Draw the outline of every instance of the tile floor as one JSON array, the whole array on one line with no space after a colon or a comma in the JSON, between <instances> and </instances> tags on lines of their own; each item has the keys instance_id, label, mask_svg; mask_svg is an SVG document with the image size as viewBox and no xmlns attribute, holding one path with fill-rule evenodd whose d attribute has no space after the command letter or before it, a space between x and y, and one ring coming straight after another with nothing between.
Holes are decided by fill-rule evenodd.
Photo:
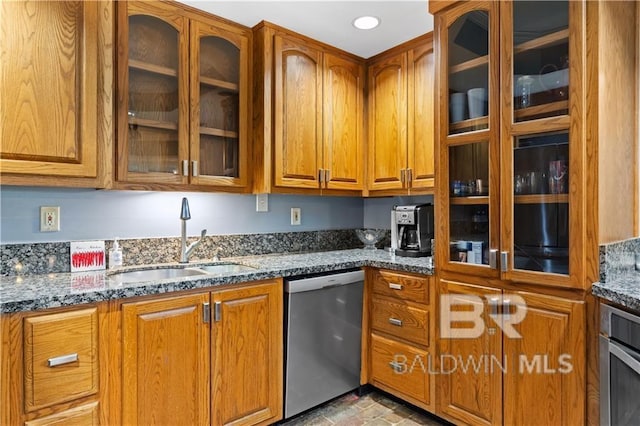
<instances>
[{"instance_id":1,"label":"tile floor","mask_svg":"<svg viewBox=\"0 0 640 426\"><path fill-rule=\"evenodd\" d=\"M284 426L330 426L334 425L345 426L388 426L392 425L403 426L425 425L432 426L449 425L444 421L432 416L427 413L403 404L375 391L360 397L354 393L347 394L313 410L280 424Z\"/></svg>"}]
</instances>

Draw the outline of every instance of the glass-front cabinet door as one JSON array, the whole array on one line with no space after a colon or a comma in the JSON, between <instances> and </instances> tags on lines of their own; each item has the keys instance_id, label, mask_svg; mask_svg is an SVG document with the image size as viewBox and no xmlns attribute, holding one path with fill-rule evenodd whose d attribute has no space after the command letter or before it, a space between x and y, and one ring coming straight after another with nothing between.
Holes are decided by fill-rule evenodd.
<instances>
[{"instance_id":1,"label":"glass-front cabinet door","mask_svg":"<svg viewBox=\"0 0 640 426\"><path fill-rule=\"evenodd\" d=\"M498 55L497 2L462 2L438 16L438 34L441 46L447 46L441 52L438 89L442 102L438 116L437 131L439 150L439 164L448 165L437 170L439 224L436 239L439 248L436 254L437 267L447 270L491 277L498 277L499 273L496 262L499 245L499 144ZM438 239L446 242L438 244Z\"/></svg>"},{"instance_id":2,"label":"glass-front cabinet door","mask_svg":"<svg viewBox=\"0 0 640 426\"><path fill-rule=\"evenodd\" d=\"M161 183L188 183L182 172L182 163L188 159L188 73L187 69L188 47L187 20L162 6L145 3L128 2L126 8L119 9L119 21L128 23L119 30L119 43L120 59L118 97L118 150L117 173L118 180Z\"/></svg>"},{"instance_id":3,"label":"glass-front cabinet door","mask_svg":"<svg viewBox=\"0 0 640 426\"><path fill-rule=\"evenodd\" d=\"M191 183L238 186L246 184L248 155L246 128L248 98L248 38L198 21L191 21L191 129L190 133L191 157Z\"/></svg>"},{"instance_id":4,"label":"glass-front cabinet door","mask_svg":"<svg viewBox=\"0 0 640 426\"><path fill-rule=\"evenodd\" d=\"M501 3L501 13L503 37L502 68L505 74L502 83L503 130L501 135L502 157L501 228L502 226L500 265L505 279L521 282L542 283L560 286L581 287L578 277L580 236L583 232L581 215L574 210L582 196L583 167L579 167L583 143L579 127L570 124L579 118L578 96L571 96L571 83L579 77L575 67L569 67L573 55L571 37L578 37L570 32L570 18L582 2L546 1L543 8L537 1L518 1Z\"/></svg>"}]
</instances>

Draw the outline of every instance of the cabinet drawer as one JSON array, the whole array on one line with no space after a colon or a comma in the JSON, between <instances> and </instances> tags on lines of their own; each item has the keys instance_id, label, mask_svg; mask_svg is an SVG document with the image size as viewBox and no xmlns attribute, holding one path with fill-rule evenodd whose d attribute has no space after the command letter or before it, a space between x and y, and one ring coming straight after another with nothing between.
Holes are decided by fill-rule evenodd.
<instances>
[{"instance_id":1,"label":"cabinet drawer","mask_svg":"<svg viewBox=\"0 0 640 426\"><path fill-rule=\"evenodd\" d=\"M382 385L418 400L426 404L430 404L429 375L429 355L426 351L372 334L371 339L371 373L373 385Z\"/></svg>"},{"instance_id":2,"label":"cabinet drawer","mask_svg":"<svg viewBox=\"0 0 640 426\"><path fill-rule=\"evenodd\" d=\"M96 307L77 311L31 317L24 320L24 370L25 392L25 411L29 412L41 408L93 394L98 391L98 317Z\"/></svg>"},{"instance_id":3,"label":"cabinet drawer","mask_svg":"<svg viewBox=\"0 0 640 426\"><path fill-rule=\"evenodd\" d=\"M419 303L429 304L429 278L395 273L387 271L374 271L373 276L373 292L377 294L408 300Z\"/></svg>"},{"instance_id":4,"label":"cabinet drawer","mask_svg":"<svg viewBox=\"0 0 640 426\"><path fill-rule=\"evenodd\" d=\"M429 342L429 311L400 303L394 303L387 300L373 297L372 302L372 325L373 329L387 333L402 339L408 340L417 344L428 346Z\"/></svg>"}]
</instances>

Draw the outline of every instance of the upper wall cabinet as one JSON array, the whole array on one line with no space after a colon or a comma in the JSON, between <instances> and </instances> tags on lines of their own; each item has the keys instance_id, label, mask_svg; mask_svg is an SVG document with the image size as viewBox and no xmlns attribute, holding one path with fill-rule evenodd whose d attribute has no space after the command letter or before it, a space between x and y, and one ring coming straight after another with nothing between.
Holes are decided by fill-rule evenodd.
<instances>
[{"instance_id":1,"label":"upper wall cabinet","mask_svg":"<svg viewBox=\"0 0 640 426\"><path fill-rule=\"evenodd\" d=\"M440 50L437 85L439 98L438 109L438 207L440 220L436 231L438 270L499 278L512 282L585 289L597 278L597 245L615 235L620 239L634 236L634 185L637 111L619 104L629 87L637 87L636 9L630 2L547 1L543 12L536 1L482 1L449 3L434 15ZM625 83L611 84L618 73Z\"/></svg>"},{"instance_id":2,"label":"upper wall cabinet","mask_svg":"<svg viewBox=\"0 0 640 426\"><path fill-rule=\"evenodd\" d=\"M261 23L255 30L254 36L256 49L254 94L256 161L255 192L298 192L317 193L328 190L360 191L363 187L364 172L363 122L364 106L363 101L364 65L361 60L338 50L309 40L267 23Z\"/></svg>"},{"instance_id":3,"label":"upper wall cabinet","mask_svg":"<svg viewBox=\"0 0 640 426\"><path fill-rule=\"evenodd\" d=\"M369 81L368 108L369 116L367 188L371 195L416 194L433 192L435 171L434 164L434 61L432 42L432 34L428 34L376 56L369 63L368 71Z\"/></svg>"},{"instance_id":4,"label":"upper wall cabinet","mask_svg":"<svg viewBox=\"0 0 640 426\"><path fill-rule=\"evenodd\" d=\"M112 53L113 4L108 1L87 2L81 1L41 1L35 2L2 2L0 6L0 56L0 137L1 143L0 164L3 184L52 185L103 187L108 185L110 166L107 153L111 149Z\"/></svg>"},{"instance_id":5,"label":"upper wall cabinet","mask_svg":"<svg viewBox=\"0 0 640 426\"><path fill-rule=\"evenodd\" d=\"M194 14L180 5L161 2L128 2L119 8L118 132L117 151L117 178L124 186L181 188L185 186L237 190L248 188L249 75L250 31L215 19Z\"/></svg>"}]
</instances>

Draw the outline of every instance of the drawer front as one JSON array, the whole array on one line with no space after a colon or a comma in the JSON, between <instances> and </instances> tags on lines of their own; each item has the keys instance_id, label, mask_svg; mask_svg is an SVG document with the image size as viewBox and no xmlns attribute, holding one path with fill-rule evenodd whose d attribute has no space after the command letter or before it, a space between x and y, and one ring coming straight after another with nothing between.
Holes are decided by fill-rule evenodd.
<instances>
[{"instance_id":1,"label":"drawer front","mask_svg":"<svg viewBox=\"0 0 640 426\"><path fill-rule=\"evenodd\" d=\"M97 393L98 389L98 317L96 307L77 311L26 318L24 322L24 359L25 405L26 412Z\"/></svg>"},{"instance_id":2,"label":"drawer front","mask_svg":"<svg viewBox=\"0 0 640 426\"><path fill-rule=\"evenodd\" d=\"M427 404L430 404L429 377L429 370L430 361L428 352L423 350L372 334L371 339L371 373L373 385L381 384Z\"/></svg>"},{"instance_id":3,"label":"drawer front","mask_svg":"<svg viewBox=\"0 0 640 426\"><path fill-rule=\"evenodd\" d=\"M420 277L379 270L373 272L373 293L391 297L396 297L402 299L424 304L429 304L429 277Z\"/></svg>"},{"instance_id":4,"label":"drawer front","mask_svg":"<svg viewBox=\"0 0 640 426\"><path fill-rule=\"evenodd\" d=\"M427 310L414 307L399 303L394 303L384 299L376 298L372 298L372 328L411 342L425 346L429 346L429 313Z\"/></svg>"}]
</instances>

